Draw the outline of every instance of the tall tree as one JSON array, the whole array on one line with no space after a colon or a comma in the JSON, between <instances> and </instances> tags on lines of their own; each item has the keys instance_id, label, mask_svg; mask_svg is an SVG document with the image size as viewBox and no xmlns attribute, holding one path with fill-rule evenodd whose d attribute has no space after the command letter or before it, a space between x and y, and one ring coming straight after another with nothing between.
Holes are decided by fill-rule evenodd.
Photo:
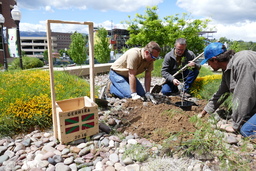
<instances>
[{"instance_id":1,"label":"tall tree","mask_svg":"<svg viewBox=\"0 0 256 171\"><path fill-rule=\"evenodd\" d=\"M71 43L69 47L68 52L69 55L76 64L82 64L86 61L87 57L86 42L87 44L86 37L84 36L80 33L74 32L71 36Z\"/></svg>"},{"instance_id":2,"label":"tall tree","mask_svg":"<svg viewBox=\"0 0 256 171\"><path fill-rule=\"evenodd\" d=\"M181 17L177 14L173 16L168 16L164 17L164 21L161 20L157 14L158 6L154 6L152 7L147 7L144 15L136 14L136 17L132 20L129 15L129 20L124 22L128 25L128 30L130 33L130 37L126 44L133 46L138 45L142 46L146 45L150 41L156 41L163 49L161 53L162 56L166 54L170 49L174 47L175 40L178 38L186 38L187 40L188 48L192 50L197 54L202 53L204 46L204 37L199 36L199 32L203 31L207 26L207 25L210 20L200 20L196 19L196 20L192 19L188 14L184 13Z\"/></svg>"},{"instance_id":3,"label":"tall tree","mask_svg":"<svg viewBox=\"0 0 256 171\"><path fill-rule=\"evenodd\" d=\"M167 40L165 35L164 26L157 13L156 12L158 8L155 6L151 8L147 6L146 12L147 13L143 15L141 14L136 14L136 18L133 19L132 20L130 16L127 17L131 20L124 22L128 25L129 37L128 41L125 43L131 46L144 46L150 42L151 41L156 41L162 48L163 46Z\"/></svg>"},{"instance_id":4,"label":"tall tree","mask_svg":"<svg viewBox=\"0 0 256 171\"><path fill-rule=\"evenodd\" d=\"M99 27L96 33L95 39L94 52L95 57L99 63L105 63L109 62L110 58L110 53L111 49L109 47L109 39L107 37L108 33L106 29L102 27Z\"/></svg>"},{"instance_id":5,"label":"tall tree","mask_svg":"<svg viewBox=\"0 0 256 171\"><path fill-rule=\"evenodd\" d=\"M242 49L241 45L242 44L237 41L234 41L230 43L229 49L231 49L235 51L235 52L239 52L240 51L245 49Z\"/></svg>"}]
</instances>

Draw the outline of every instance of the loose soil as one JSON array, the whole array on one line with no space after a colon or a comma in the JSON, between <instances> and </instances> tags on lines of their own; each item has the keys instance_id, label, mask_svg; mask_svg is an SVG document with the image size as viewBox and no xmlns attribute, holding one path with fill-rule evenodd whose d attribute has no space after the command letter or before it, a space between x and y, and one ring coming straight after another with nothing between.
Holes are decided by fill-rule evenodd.
<instances>
[{"instance_id":1,"label":"loose soil","mask_svg":"<svg viewBox=\"0 0 256 171\"><path fill-rule=\"evenodd\" d=\"M192 134L188 134L189 132L193 133L196 129L195 125L189 121L190 118L200 113L203 109L207 102L206 100L197 100L195 103L199 106L192 106L190 110L184 110L174 104L177 102L183 102L180 97L174 96L169 98L171 104L163 103L154 105L154 104L150 102L146 103L139 100L133 100L129 99L122 107L129 112L123 112L120 117L124 125L123 130L121 131L125 131L133 133L137 133L140 137L144 137L149 139L155 142L161 142L165 139L167 139L170 135L180 133L179 136L182 140L191 138Z\"/></svg>"}]
</instances>

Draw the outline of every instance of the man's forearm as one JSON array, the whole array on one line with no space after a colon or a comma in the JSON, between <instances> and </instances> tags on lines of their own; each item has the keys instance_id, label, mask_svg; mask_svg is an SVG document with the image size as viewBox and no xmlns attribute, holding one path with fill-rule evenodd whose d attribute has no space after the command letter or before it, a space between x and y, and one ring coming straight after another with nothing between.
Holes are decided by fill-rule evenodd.
<instances>
[{"instance_id":1,"label":"man's forearm","mask_svg":"<svg viewBox=\"0 0 256 171\"><path fill-rule=\"evenodd\" d=\"M136 77L133 75L129 75L129 81L131 93L135 93L136 91Z\"/></svg>"}]
</instances>

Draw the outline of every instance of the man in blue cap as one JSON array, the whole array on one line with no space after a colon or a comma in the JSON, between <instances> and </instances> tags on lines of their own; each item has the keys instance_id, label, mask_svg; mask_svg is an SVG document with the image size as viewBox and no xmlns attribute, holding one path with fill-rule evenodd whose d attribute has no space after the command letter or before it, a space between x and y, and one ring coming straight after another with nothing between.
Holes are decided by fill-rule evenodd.
<instances>
[{"instance_id":1,"label":"man in blue cap","mask_svg":"<svg viewBox=\"0 0 256 171\"><path fill-rule=\"evenodd\" d=\"M244 50L236 53L232 50L227 50L223 44L219 42L209 44L204 51L205 58L200 64L208 63L214 71L221 69L223 73L222 78L221 84L218 90L212 97L207 104L204 109L198 116L201 117L208 113L210 114L214 113L217 109L227 98L229 93L232 93L232 115L231 113L232 124L224 124L219 127L229 132L241 131L239 132L245 137L256 138L256 52L249 50Z\"/></svg>"}]
</instances>

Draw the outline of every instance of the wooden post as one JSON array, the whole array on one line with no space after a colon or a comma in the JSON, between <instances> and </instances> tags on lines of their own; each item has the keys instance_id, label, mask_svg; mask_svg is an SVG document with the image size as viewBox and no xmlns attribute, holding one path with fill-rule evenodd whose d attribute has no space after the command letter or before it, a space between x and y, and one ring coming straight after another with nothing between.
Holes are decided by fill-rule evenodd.
<instances>
[{"instance_id":1,"label":"wooden post","mask_svg":"<svg viewBox=\"0 0 256 171\"><path fill-rule=\"evenodd\" d=\"M95 89L94 84L95 86L94 71L94 46L93 48L94 42L94 38L93 34L94 36L93 29L93 24L89 25L89 46L90 62L90 96L93 102L94 100L95 102Z\"/></svg>"},{"instance_id":2,"label":"wooden post","mask_svg":"<svg viewBox=\"0 0 256 171\"><path fill-rule=\"evenodd\" d=\"M55 92L54 81L53 61L52 58L52 49L51 30L51 23L60 24L71 24L88 25L89 27L89 54L90 60L89 58L90 64L90 96L91 100L95 101L95 94L94 72L94 51L93 26L93 22L74 22L70 21L52 20L47 20L47 35L48 55L49 66L50 76L50 85L51 91L52 111L52 118L53 122L54 136L57 137L58 137L57 121L56 106Z\"/></svg>"}]
</instances>

